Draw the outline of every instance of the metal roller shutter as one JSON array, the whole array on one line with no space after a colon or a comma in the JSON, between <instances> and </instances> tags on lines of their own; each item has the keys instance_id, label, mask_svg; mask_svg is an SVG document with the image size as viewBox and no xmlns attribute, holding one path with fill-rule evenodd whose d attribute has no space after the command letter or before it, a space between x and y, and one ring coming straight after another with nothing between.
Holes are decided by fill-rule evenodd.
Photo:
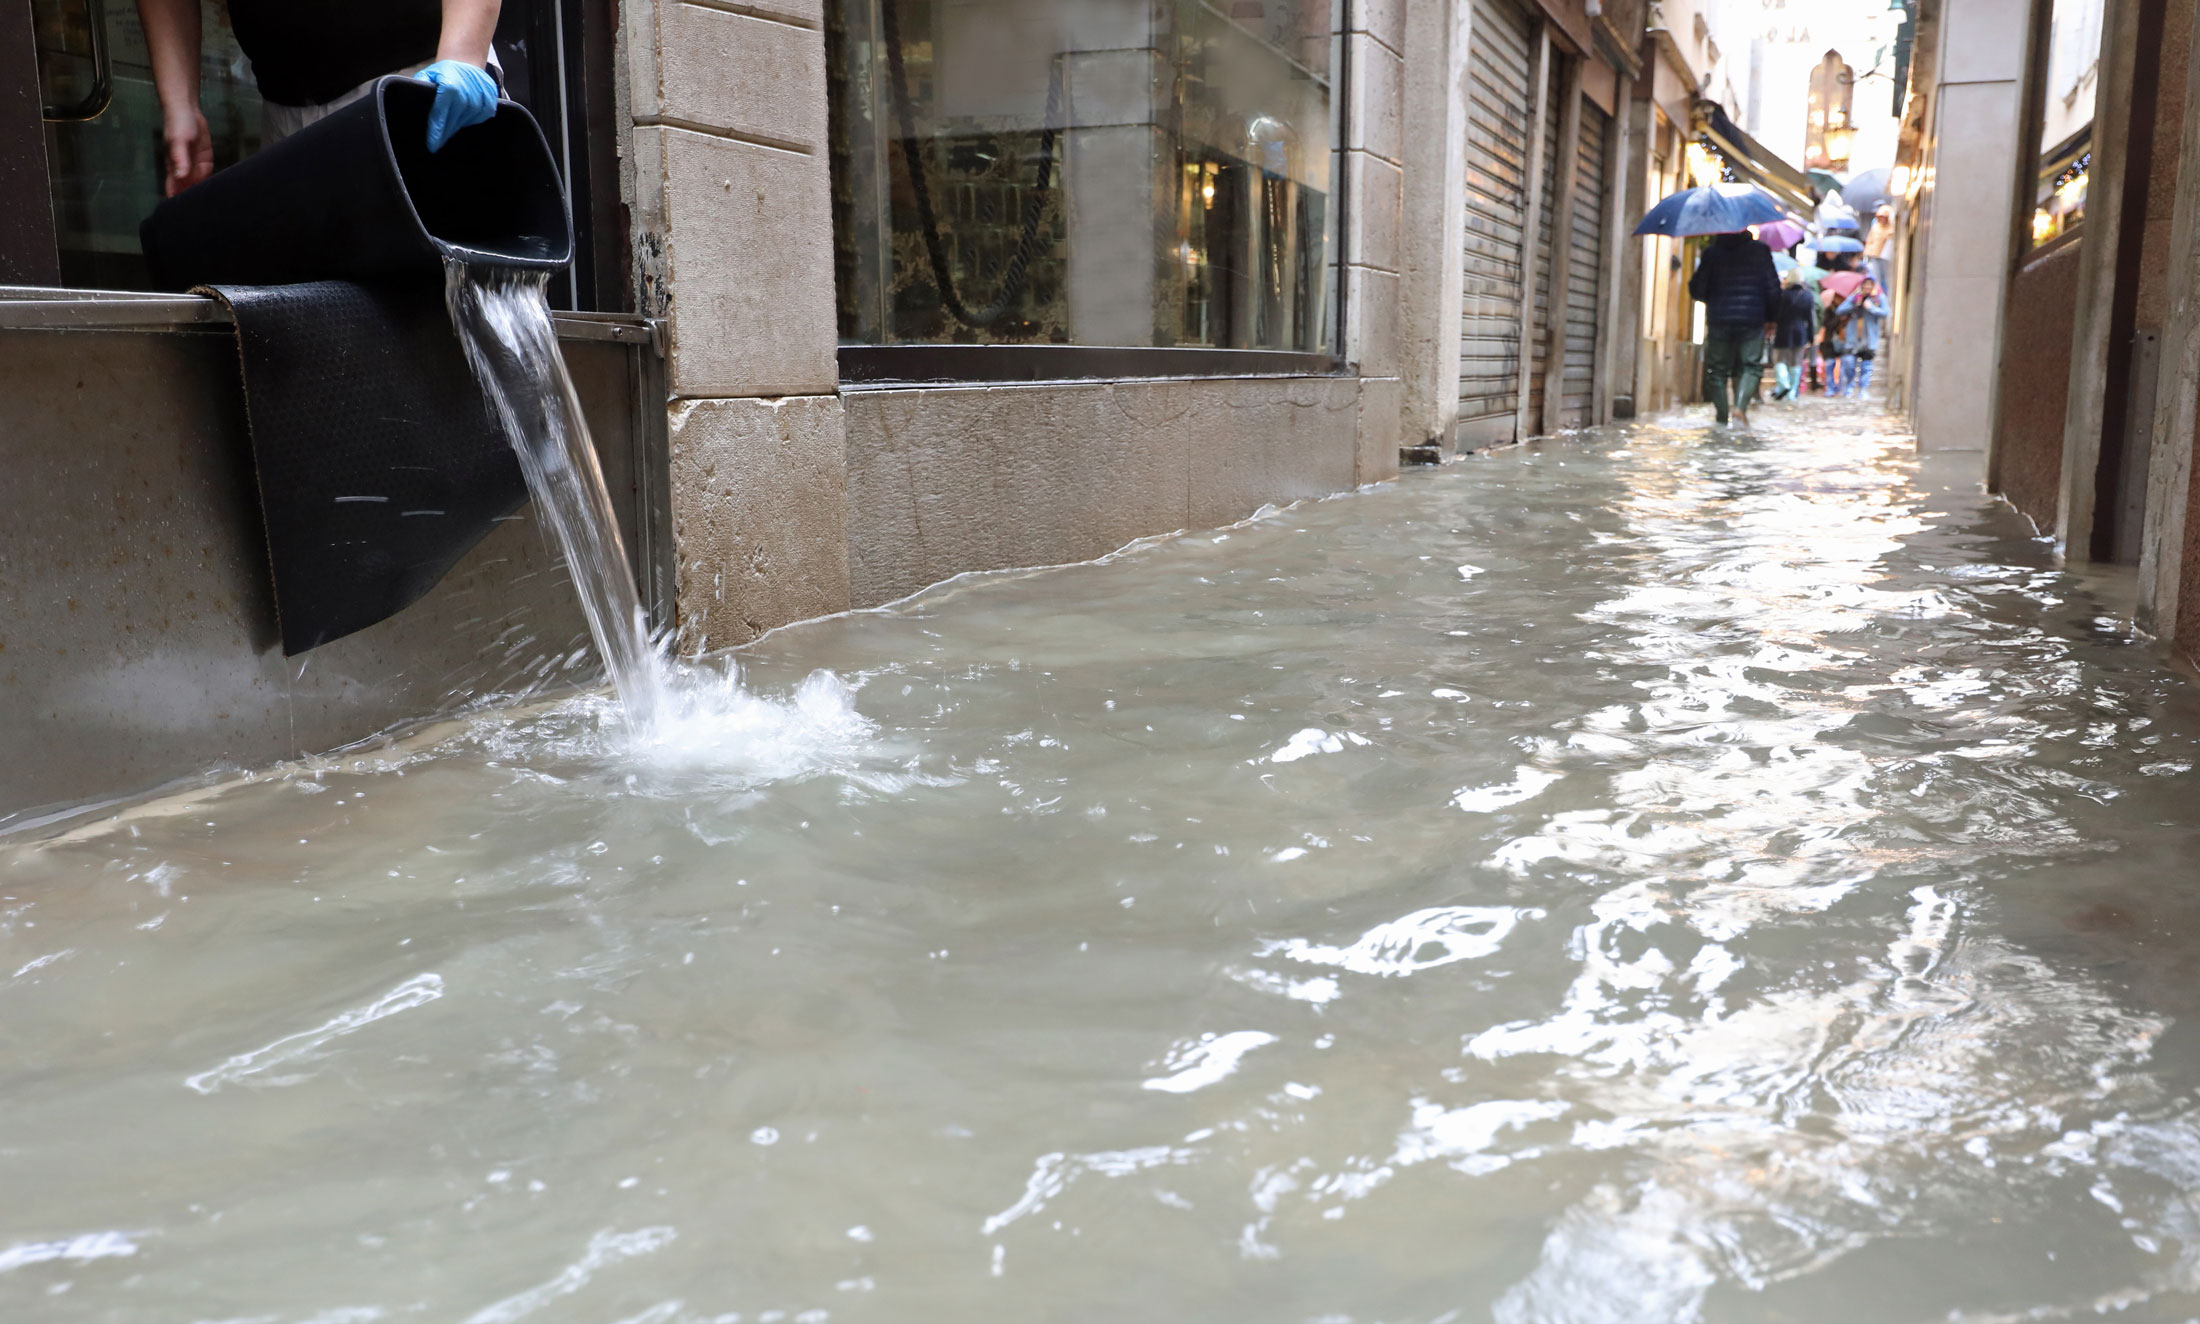
<instances>
[{"instance_id":1,"label":"metal roller shutter","mask_svg":"<svg viewBox=\"0 0 2200 1324\"><path fill-rule=\"evenodd\" d=\"M1561 409L1564 426L1577 427L1592 424L1595 365L1602 280L1601 246L1604 229L1605 185L1604 170L1609 118L1598 106L1586 101L1582 105L1577 161L1578 171L1571 239L1573 248L1568 282Z\"/></svg>"},{"instance_id":2,"label":"metal roller shutter","mask_svg":"<svg viewBox=\"0 0 2200 1324\"><path fill-rule=\"evenodd\" d=\"M1507 0L1474 0L1470 38L1461 360L1459 392L1459 439L1462 446L1513 439L1519 379L1522 230L1525 222L1528 144L1535 31L1526 13Z\"/></svg>"},{"instance_id":3,"label":"metal roller shutter","mask_svg":"<svg viewBox=\"0 0 2200 1324\"><path fill-rule=\"evenodd\" d=\"M1544 147L1535 260L1534 317L1523 330L1531 345L1531 368L1527 414L1532 432L1542 418L1548 369L1549 341L1547 333L1556 305L1551 288L1554 237L1558 232L1556 213L1562 182L1560 170L1563 109L1559 93L1563 80L1559 61L1553 60L1549 75L1550 83L1540 100L1544 122Z\"/></svg>"}]
</instances>

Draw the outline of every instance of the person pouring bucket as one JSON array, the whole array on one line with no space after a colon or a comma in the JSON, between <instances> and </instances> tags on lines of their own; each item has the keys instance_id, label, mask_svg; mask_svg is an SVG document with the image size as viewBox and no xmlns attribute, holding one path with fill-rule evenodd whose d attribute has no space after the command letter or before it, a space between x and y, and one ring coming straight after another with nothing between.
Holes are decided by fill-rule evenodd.
<instances>
[{"instance_id":1,"label":"person pouring bucket","mask_svg":"<svg viewBox=\"0 0 2200 1324\"><path fill-rule=\"evenodd\" d=\"M1705 387L1719 425L1747 425L1749 408L1761 385L1767 348L1777 332L1782 285L1769 247L1748 232L1748 227L1786 219L1778 203L1751 184L1723 183L1678 191L1653 206L1634 230L1635 235L1714 235L1689 283L1691 297L1706 305L1707 334L1704 346Z\"/></svg>"},{"instance_id":2,"label":"person pouring bucket","mask_svg":"<svg viewBox=\"0 0 2200 1324\"><path fill-rule=\"evenodd\" d=\"M267 141L276 141L367 95L377 78L394 73L418 76L437 88L427 127L427 148L436 152L459 130L489 120L496 112L501 71L490 48L501 0L227 0L231 23L263 97L263 129ZM164 121L164 194L172 197L213 173L213 137L200 105L201 26L199 0L137 0Z\"/></svg>"}]
</instances>

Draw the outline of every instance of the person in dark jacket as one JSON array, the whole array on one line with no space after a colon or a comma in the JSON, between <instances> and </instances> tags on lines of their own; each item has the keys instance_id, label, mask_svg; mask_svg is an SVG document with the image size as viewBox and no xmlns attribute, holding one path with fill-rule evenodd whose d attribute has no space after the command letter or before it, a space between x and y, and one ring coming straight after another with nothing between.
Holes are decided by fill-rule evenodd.
<instances>
[{"instance_id":1,"label":"person in dark jacket","mask_svg":"<svg viewBox=\"0 0 2200 1324\"><path fill-rule=\"evenodd\" d=\"M1781 286L1770 248L1745 231L1717 234L1706 248L1688 287L1692 298L1706 305L1705 382L1720 426L1730 422L1729 385L1734 420L1746 426L1749 408L1761 384L1767 344L1776 335Z\"/></svg>"},{"instance_id":2,"label":"person in dark jacket","mask_svg":"<svg viewBox=\"0 0 2200 1324\"><path fill-rule=\"evenodd\" d=\"M1775 401L1800 397L1803 389L1803 355L1816 338L1818 303L1802 279L1799 270L1791 270L1782 276L1782 290L1773 349L1776 388L1773 397Z\"/></svg>"}]
</instances>

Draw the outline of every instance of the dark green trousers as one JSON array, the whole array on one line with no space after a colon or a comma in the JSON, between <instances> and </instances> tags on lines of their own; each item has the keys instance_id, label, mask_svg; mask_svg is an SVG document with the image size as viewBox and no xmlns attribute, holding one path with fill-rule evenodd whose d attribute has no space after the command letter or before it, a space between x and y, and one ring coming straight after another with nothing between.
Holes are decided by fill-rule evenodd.
<instances>
[{"instance_id":1,"label":"dark green trousers","mask_svg":"<svg viewBox=\"0 0 2200 1324\"><path fill-rule=\"evenodd\" d=\"M1761 327L1737 328L1712 327L1707 330L1704 352L1705 393L1712 403L1718 424L1729 423L1730 405L1746 409L1755 398L1761 382L1766 355L1766 345Z\"/></svg>"}]
</instances>

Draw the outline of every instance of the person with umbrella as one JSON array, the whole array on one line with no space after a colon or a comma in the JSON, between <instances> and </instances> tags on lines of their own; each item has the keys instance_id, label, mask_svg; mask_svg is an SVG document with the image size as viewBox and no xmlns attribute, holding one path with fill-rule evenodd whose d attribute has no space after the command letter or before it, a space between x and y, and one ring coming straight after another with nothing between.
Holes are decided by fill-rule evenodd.
<instances>
[{"instance_id":1,"label":"person with umbrella","mask_svg":"<svg viewBox=\"0 0 2200 1324\"><path fill-rule=\"evenodd\" d=\"M1815 247L1819 255L1819 266L1830 272L1853 271L1859 263L1864 245L1854 235L1852 222L1846 231L1831 230L1816 241Z\"/></svg>"},{"instance_id":2,"label":"person with umbrella","mask_svg":"<svg viewBox=\"0 0 2200 1324\"><path fill-rule=\"evenodd\" d=\"M1874 214L1869 233L1864 242L1864 262L1866 270L1883 290L1887 281L1887 256L1893 237L1893 204L1884 202L1879 204Z\"/></svg>"},{"instance_id":3,"label":"person with umbrella","mask_svg":"<svg viewBox=\"0 0 2200 1324\"><path fill-rule=\"evenodd\" d=\"M1800 267L1791 265L1781 276L1782 288L1773 351L1776 388L1773 397L1775 401L1795 399L1801 395L1803 387L1803 356L1815 337L1818 318L1817 298L1802 276Z\"/></svg>"},{"instance_id":4,"label":"person with umbrella","mask_svg":"<svg viewBox=\"0 0 2200 1324\"><path fill-rule=\"evenodd\" d=\"M1820 308L1816 349L1821 368L1822 389L1828 397L1840 396L1846 379L1846 369L1851 366L1843 360L1842 342L1843 328L1838 308L1844 297L1838 290L1825 288L1822 281L1818 300ZM1849 273L1833 272L1829 276Z\"/></svg>"},{"instance_id":5,"label":"person with umbrella","mask_svg":"<svg viewBox=\"0 0 2200 1324\"><path fill-rule=\"evenodd\" d=\"M1777 330L1781 288L1769 248L1744 230L1716 235L1705 250L1688 285L1691 297L1707 306L1704 354L1706 387L1719 425L1729 424L1729 389L1731 385L1733 421L1746 427L1749 409L1761 384L1767 349Z\"/></svg>"},{"instance_id":6,"label":"person with umbrella","mask_svg":"<svg viewBox=\"0 0 2200 1324\"><path fill-rule=\"evenodd\" d=\"M1878 284L1870 278L1859 273L1847 273L1859 276L1844 298L1836 289L1828 296L1842 299L1836 308L1842 363L1842 395L1860 398L1869 388L1887 309Z\"/></svg>"},{"instance_id":7,"label":"person with umbrella","mask_svg":"<svg viewBox=\"0 0 2200 1324\"><path fill-rule=\"evenodd\" d=\"M1746 184L1717 184L1673 193L1653 207L1635 229L1635 234L1714 235L1689 283L1691 297L1706 304L1705 385L1720 426L1732 420L1746 425L1749 407L1761 384L1766 348L1775 331L1780 287L1770 248L1750 234L1747 227L1784 220L1784 212L1770 196Z\"/></svg>"}]
</instances>

